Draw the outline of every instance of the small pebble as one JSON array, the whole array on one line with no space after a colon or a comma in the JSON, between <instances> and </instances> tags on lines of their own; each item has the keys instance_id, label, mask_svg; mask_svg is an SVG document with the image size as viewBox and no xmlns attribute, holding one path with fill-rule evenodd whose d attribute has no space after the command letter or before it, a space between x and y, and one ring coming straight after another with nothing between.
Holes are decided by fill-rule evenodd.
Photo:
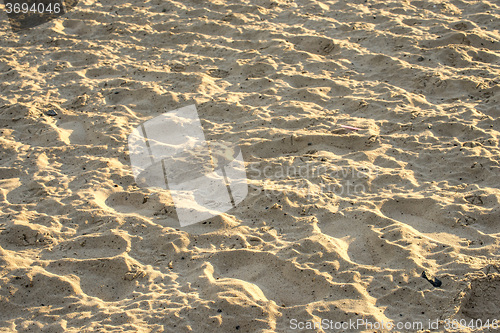
<instances>
[{"instance_id":1,"label":"small pebble","mask_svg":"<svg viewBox=\"0 0 500 333\"><path fill-rule=\"evenodd\" d=\"M424 61L424 57L421 56L416 60L420 62L423 61Z\"/></svg>"},{"instance_id":2,"label":"small pebble","mask_svg":"<svg viewBox=\"0 0 500 333\"><path fill-rule=\"evenodd\" d=\"M427 280L432 285L437 288L441 287L442 283L438 278L434 277L429 278L426 272L427 271L423 271L421 275L421 277Z\"/></svg>"},{"instance_id":3,"label":"small pebble","mask_svg":"<svg viewBox=\"0 0 500 333\"><path fill-rule=\"evenodd\" d=\"M45 113L47 116L56 116L58 115L56 111L54 110L50 110Z\"/></svg>"}]
</instances>

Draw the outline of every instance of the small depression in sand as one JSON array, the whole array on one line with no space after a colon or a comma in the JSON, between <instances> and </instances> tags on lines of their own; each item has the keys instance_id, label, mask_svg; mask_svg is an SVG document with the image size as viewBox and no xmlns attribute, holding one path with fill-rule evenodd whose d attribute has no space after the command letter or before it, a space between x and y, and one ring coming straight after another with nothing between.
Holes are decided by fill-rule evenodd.
<instances>
[{"instance_id":1,"label":"small depression in sand","mask_svg":"<svg viewBox=\"0 0 500 333\"><path fill-rule=\"evenodd\" d=\"M392 199L385 202L381 208L381 212L386 216L394 220L404 224L414 229L420 234L439 243L445 244L450 246L461 247L465 239L483 239L489 241L484 236L474 229L455 223L453 218L449 213L454 211L439 206L435 200L430 198L403 198L399 199Z\"/></svg>"},{"instance_id":2,"label":"small depression in sand","mask_svg":"<svg viewBox=\"0 0 500 333\"><path fill-rule=\"evenodd\" d=\"M471 284L466 296L461 305L459 314L468 319L480 319L484 324L488 319L491 324L491 320L498 320L500 317L500 298L498 297L500 288L500 276L496 275L490 275L474 280Z\"/></svg>"},{"instance_id":3,"label":"small depression in sand","mask_svg":"<svg viewBox=\"0 0 500 333\"><path fill-rule=\"evenodd\" d=\"M385 238L383 231L379 231L374 228L373 224L390 224L391 220L366 211L362 213L352 214L347 213L335 220L327 219L321 219L318 225L322 233L330 237L347 249L347 260L362 265L373 265L385 268L398 269L413 265L411 253L407 250Z\"/></svg>"},{"instance_id":4,"label":"small depression in sand","mask_svg":"<svg viewBox=\"0 0 500 333\"><path fill-rule=\"evenodd\" d=\"M107 257L113 257L125 252L130 246L130 241L122 235L115 232L106 232L102 234L97 234L83 235L72 240L62 242L57 245L57 250L64 251L67 258L82 258L87 259ZM57 258L52 251L46 253L44 257L48 259Z\"/></svg>"},{"instance_id":5,"label":"small depression in sand","mask_svg":"<svg viewBox=\"0 0 500 333\"><path fill-rule=\"evenodd\" d=\"M175 212L171 198L167 192L149 194L128 192L115 192L110 194L103 192L94 192L95 202L101 207L106 210L111 210L123 214L137 214L151 217L161 215L168 215Z\"/></svg>"}]
</instances>

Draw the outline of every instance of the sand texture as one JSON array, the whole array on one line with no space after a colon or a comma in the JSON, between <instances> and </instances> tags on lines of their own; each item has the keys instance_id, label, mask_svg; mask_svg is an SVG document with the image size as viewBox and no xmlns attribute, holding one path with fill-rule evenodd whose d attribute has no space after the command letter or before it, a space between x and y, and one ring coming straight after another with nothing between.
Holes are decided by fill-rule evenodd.
<instances>
[{"instance_id":1,"label":"sand texture","mask_svg":"<svg viewBox=\"0 0 500 333\"><path fill-rule=\"evenodd\" d=\"M82 1L60 19L14 34L1 7L0 42L0 332L381 332L375 329L292 329L291 322L321 321L419 322L438 321L440 333L449 319L500 320L500 145L500 4L495 0L410 1L355 0L351 1L280 0ZM180 228L169 191L137 187L130 164L126 138L137 125L162 113L195 103L208 141L227 141L240 146L245 159L250 193L235 209L201 223ZM455 332L485 332L494 330L463 327ZM431 282L442 282L439 288L420 276L424 270Z\"/></svg>"}]
</instances>

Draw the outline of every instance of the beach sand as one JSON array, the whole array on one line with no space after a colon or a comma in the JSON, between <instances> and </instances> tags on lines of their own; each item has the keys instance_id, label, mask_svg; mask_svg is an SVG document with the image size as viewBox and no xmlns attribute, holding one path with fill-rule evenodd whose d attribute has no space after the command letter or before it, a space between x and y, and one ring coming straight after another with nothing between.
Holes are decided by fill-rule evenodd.
<instances>
[{"instance_id":1,"label":"beach sand","mask_svg":"<svg viewBox=\"0 0 500 333\"><path fill-rule=\"evenodd\" d=\"M37 27L14 34L1 7L0 42L0 332L384 332L365 325L387 323L411 325L391 332L407 332L419 330L442 331L454 320L465 320L460 332L489 330L469 326L500 319L499 131L500 125L500 7L497 1L395 1L367 0L345 1L284 0L82 1L61 17ZM228 141L241 147L246 164L250 194L236 208L206 221L180 228L169 191L137 187L130 165L127 138L133 129L150 118L195 103L208 141ZM321 320L333 327L306 329Z\"/></svg>"}]
</instances>

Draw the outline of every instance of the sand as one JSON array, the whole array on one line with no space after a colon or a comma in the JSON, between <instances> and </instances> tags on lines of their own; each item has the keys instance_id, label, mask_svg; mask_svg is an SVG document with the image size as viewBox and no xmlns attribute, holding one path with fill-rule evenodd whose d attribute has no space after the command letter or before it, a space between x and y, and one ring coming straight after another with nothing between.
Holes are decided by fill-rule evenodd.
<instances>
[{"instance_id":1,"label":"sand","mask_svg":"<svg viewBox=\"0 0 500 333\"><path fill-rule=\"evenodd\" d=\"M494 0L412 1L217 0L162 1L84 0L62 17L20 33L12 32L2 8L0 34L0 332L378 332L384 329L345 325L352 322L405 324L421 322L422 330L443 331L456 319L468 325L455 331L492 331L493 319L500 320L499 138L500 134L500 6ZM137 125L162 113L196 103L207 140L231 142L243 148L250 193L236 208L203 222L180 228L169 191L136 186L129 160L127 137ZM408 333L420 329L415 326L391 330ZM432 283L442 282L439 288L420 276L424 270ZM310 327L324 319L331 327ZM469 327L488 320L489 328Z\"/></svg>"}]
</instances>

